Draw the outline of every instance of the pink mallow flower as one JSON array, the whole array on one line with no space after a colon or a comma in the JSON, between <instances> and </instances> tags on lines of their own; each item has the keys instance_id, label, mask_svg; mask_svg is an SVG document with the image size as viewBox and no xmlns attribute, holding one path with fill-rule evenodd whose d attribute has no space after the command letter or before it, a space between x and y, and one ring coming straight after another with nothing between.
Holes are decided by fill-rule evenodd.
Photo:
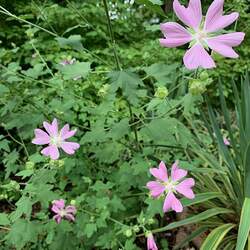
<instances>
[{"instance_id":1,"label":"pink mallow flower","mask_svg":"<svg viewBox=\"0 0 250 250\"><path fill-rule=\"evenodd\" d=\"M225 136L223 139L224 145L229 146L230 146L230 143L229 138L228 140Z\"/></svg>"},{"instance_id":2,"label":"pink mallow flower","mask_svg":"<svg viewBox=\"0 0 250 250\"><path fill-rule=\"evenodd\" d=\"M156 244L152 233L148 233L147 236L147 250L158 250L157 246Z\"/></svg>"},{"instance_id":3,"label":"pink mallow flower","mask_svg":"<svg viewBox=\"0 0 250 250\"><path fill-rule=\"evenodd\" d=\"M187 175L187 171L179 168L177 160L172 166L171 173L171 177L168 177L167 168L162 160L158 168L150 168L150 173L158 180L154 181L147 182L147 187L150 191L152 197L156 198L162 195L166 194L166 196L163 207L163 211L166 212L171 209L177 212L183 212L183 207L180 201L176 198L175 194L179 193L192 200L195 196L191 188L196 184L193 178L182 179Z\"/></svg>"},{"instance_id":4,"label":"pink mallow flower","mask_svg":"<svg viewBox=\"0 0 250 250\"><path fill-rule=\"evenodd\" d=\"M173 8L177 16L188 28L185 28L179 24L174 22L163 23L160 27L165 37L164 39L160 39L160 44L165 47L176 47L181 46L187 43L190 43L189 48L185 54L183 59L185 66L189 69L195 69L199 67L206 68L214 68L216 66L214 61L207 51L210 49L225 57L233 58L237 58L238 54L231 48L239 45L243 41L245 34L242 32L234 32L225 34L221 34L224 28L232 24L236 20L238 19L239 13L235 12L228 15L223 15L223 8L224 0L214 0L210 6L204 19L203 18L200 0L190 0L188 7L186 8L180 4L178 0L174 0L173 4Z\"/></svg>"},{"instance_id":5,"label":"pink mallow flower","mask_svg":"<svg viewBox=\"0 0 250 250\"><path fill-rule=\"evenodd\" d=\"M64 218L69 221L74 221L75 219L74 215L75 215L77 210L76 210L75 206L71 205L69 205L65 207L65 201L62 199L58 200L55 200L51 203L53 204L51 209L56 215L53 216L53 219L59 224L63 218Z\"/></svg>"},{"instance_id":6,"label":"pink mallow flower","mask_svg":"<svg viewBox=\"0 0 250 250\"><path fill-rule=\"evenodd\" d=\"M46 156L50 156L51 159L55 160L59 158L59 148L62 148L63 151L68 154L74 154L76 149L77 149L81 146L77 143L73 142L68 142L65 140L73 136L76 132L76 130L70 130L68 124L64 125L64 126L60 131L59 133L58 128L58 126L57 119L54 119L51 125L47 122L43 122L43 125L46 131L46 132L40 129L35 129L35 137L32 141L33 144L41 145L45 145L48 144L48 146L44 148L41 152L42 154Z\"/></svg>"}]
</instances>

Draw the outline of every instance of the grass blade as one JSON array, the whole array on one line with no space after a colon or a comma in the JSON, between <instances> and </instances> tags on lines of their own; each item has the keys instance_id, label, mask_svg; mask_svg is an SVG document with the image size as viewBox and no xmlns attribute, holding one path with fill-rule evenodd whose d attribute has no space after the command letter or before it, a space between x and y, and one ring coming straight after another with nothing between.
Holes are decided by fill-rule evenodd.
<instances>
[{"instance_id":1,"label":"grass blade","mask_svg":"<svg viewBox=\"0 0 250 250\"><path fill-rule=\"evenodd\" d=\"M235 225L230 223L228 224L224 224L214 229L208 236L204 242L201 247L201 250L216 250L225 236Z\"/></svg>"}]
</instances>

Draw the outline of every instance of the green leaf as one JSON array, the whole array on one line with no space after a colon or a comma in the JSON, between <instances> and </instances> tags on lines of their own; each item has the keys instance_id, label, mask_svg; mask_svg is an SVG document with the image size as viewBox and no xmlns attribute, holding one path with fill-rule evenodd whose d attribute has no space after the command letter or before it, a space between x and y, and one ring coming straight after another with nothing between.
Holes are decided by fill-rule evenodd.
<instances>
[{"instance_id":1,"label":"green leaf","mask_svg":"<svg viewBox=\"0 0 250 250\"><path fill-rule=\"evenodd\" d=\"M58 42L61 47L69 46L73 48L73 49L78 51L82 51L84 48L81 42L81 38L82 39L80 35L72 35L67 38L59 37L55 38Z\"/></svg>"},{"instance_id":2,"label":"green leaf","mask_svg":"<svg viewBox=\"0 0 250 250\"><path fill-rule=\"evenodd\" d=\"M237 241L236 250L244 250L249 233L250 229L250 221L249 217L250 211L250 198L245 198L242 209L241 214L239 229L238 234Z\"/></svg>"},{"instance_id":3,"label":"green leaf","mask_svg":"<svg viewBox=\"0 0 250 250\"><path fill-rule=\"evenodd\" d=\"M16 176L21 176L22 178L23 179L30 176L34 173L34 170L32 169L28 170L30 169L26 169L24 170L23 170L17 173Z\"/></svg>"},{"instance_id":4,"label":"green leaf","mask_svg":"<svg viewBox=\"0 0 250 250\"><path fill-rule=\"evenodd\" d=\"M233 211L229 209L217 207L216 208L212 208L205 211L201 213L190 217L180 221L171 223L168 225L162 228L155 230L155 232L162 232L168 230L169 230L182 226L190 224L193 224L202 221L219 214L224 214L233 213Z\"/></svg>"},{"instance_id":5,"label":"green leaf","mask_svg":"<svg viewBox=\"0 0 250 250\"><path fill-rule=\"evenodd\" d=\"M165 17L165 14L161 7L158 5L160 5L162 1L158 0L136 0L136 2L138 2L140 4L144 4L146 7L154 12L158 13L160 15Z\"/></svg>"},{"instance_id":6,"label":"green leaf","mask_svg":"<svg viewBox=\"0 0 250 250\"><path fill-rule=\"evenodd\" d=\"M64 66L60 66L59 69L63 75L66 80L73 79L77 79L81 77L85 78L87 76L91 69L90 68L90 63L88 62L76 62L76 63L69 65Z\"/></svg>"},{"instance_id":7,"label":"green leaf","mask_svg":"<svg viewBox=\"0 0 250 250\"><path fill-rule=\"evenodd\" d=\"M9 225L10 225L10 222L8 218L7 214L3 213L0 213L0 225L4 226Z\"/></svg>"},{"instance_id":8,"label":"green leaf","mask_svg":"<svg viewBox=\"0 0 250 250\"><path fill-rule=\"evenodd\" d=\"M186 206L190 206L196 204L202 203L209 200L216 198L221 198L225 196L221 193L215 192L206 192L208 193L197 194L194 199L192 199L182 198L181 201L182 205L186 207Z\"/></svg>"},{"instance_id":9,"label":"green leaf","mask_svg":"<svg viewBox=\"0 0 250 250\"><path fill-rule=\"evenodd\" d=\"M9 234L4 238L10 243L8 244L14 245L17 250L21 250L28 242L37 242L38 230L38 226L34 221L33 223L24 219L18 219L12 226L10 231Z\"/></svg>"},{"instance_id":10,"label":"green leaf","mask_svg":"<svg viewBox=\"0 0 250 250\"><path fill-rule=\"evenodd\" d=\"M96 224L92 223L88 223L90 224L86 224L84 231L85 234L89 239L97 230Z\"/></svg>"},{"instance_id":11,"label":"green leaf","mask_svg":"<svg viewBox=\"0 0 250 250\"><path fill-rule=\"evenodd\" d=\"M125 70L121 71L114 71L108 74L109 79L110 77L111 83L111 87L113 91L115 91L119 88L121 88L125 97L133 104L136 104L138 99L136 91L139 85L143 86L143 83L137 74L134 73L128 70Z\"/></svg>"},{"instance_id":12,"label":"green leaf","mask_svg":"<svg viewBox=\"0 0 250 250\"><path fill-rule=\"evenodd\" d=\"M216 250L225 236L235 225L230 223L226 224L224 224L216 228L211 232L203 243L201 247L201 250L212 250L210 249Z\"/></svg>"}]
</instances>

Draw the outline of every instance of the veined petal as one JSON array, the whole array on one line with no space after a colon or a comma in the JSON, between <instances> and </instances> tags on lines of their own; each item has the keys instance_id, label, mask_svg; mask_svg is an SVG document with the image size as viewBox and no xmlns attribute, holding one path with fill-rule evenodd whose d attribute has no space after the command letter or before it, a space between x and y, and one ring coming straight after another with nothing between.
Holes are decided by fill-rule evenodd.
<instances>
[{"instance_id":1,"label":"veined petal","mask_svg":"<svg viewBox=\"0 0 250 250\"><path fill-rule=\"evenodd\" d=\"M69 213L67 213L67 215L66 213L64 217L68 220L71 221L75 221L75 219L73 215Z\"/></svg>"},{"instance_id":2,"label":"veined petal","mask_svg":"<svg viewBox=\"0 0 250 250\"><path fill-rule=\"evenodd\" d=\"M164 186L158 182L154 181L149 181L151 182L148 182L146 186L147 186L147 187L150 191L151 196L153 196L155 198L159 196L163 193L164 193L165 190L165 186Z\"/></svg>"},{"instance_id":3,"label":"veined petal","mask_svg":"<svg viewBox=\"0 0 250 250\"><path fill-rule=\"evenodd\" d=\"M61 209L63 209L65 206L65 201L62 199L58 199L60 200L55 200L51 203Z\"/></svg>"},{"instance_id":4,"label":"veined petal","mask_svg":"<svg viewBox=\"0 0 250 250\"><path fill-rule=\"evenodd\" d=\"M199 67L206 68L212 68L216 67L216 66L212 58L203 47L201 44L196 44L190 48L185 54L183 60L186 67L191 70Z\"/></svg>"},{"instance_id":5,"label":"veined petal","mask_svg":"<svg viewBox=\"0 0 250 250\"><path fill-rule=\"evenodd\" d=\"M65 153L70 154L70 155L75 153L75 150L79 148L80 146L80 144L73 142L62 142L60 146L61 146L61 147L64 151Z\"/></svg>"},{"instance_id":6,"label":"veined petal","mask_svg":"<svg viewBox=\"0 0 250 250\"><path fill-rule=\"evenodd\" d=\"M58 225L61 221L62 217L61 216L57 214L58 215L53 216L53 218L56 222Z\"/></svg>"},{"instance_id":7,"label":"veined petal","mask_svg":"<svg viewBox=\"0 0 250 250\"><path fill-rule=\"evenodd\" d=\"M172 165L171 174L171 179L174 181L178 181L187 175L187 171L182 169L178 168L178 161L177 161Z\"/></svg>"},{"instance_id":8,"label":"veined petal","mask_svg":"<svg viewBox=\"0 0 250 250\"><path fill-rule=\"evenodd\" d=\"M76 214L76 210L77 211L75 207L76 206L68 205L65 209L67 213L68 213Z\"/></svg>"},{"instance_id":9,"label":"veined petal","mask_svg":"<svg viewBox=\"0 0 250 250\"><path fill-rule=\"evenodd\" d=\"M76 129L74 130L70 130L69 128L69 124L67 124L61 129L60 134L62 139L64 140L69 138L73 136L75 135L73 134L75 134L77 130Z\"/></svg>"},{"instance_id":10,"label":"veined petal","mask_svg":"<svg viewBox=\"0 0 250 250\"><path fill-rule=\"evenodd\" d=\"M205 20L205 24L204 29L208 32L214 32L224 28L230 25L231 24L238 18L239 14L240 13L235 12L228 15L224 15L223 17L223 8L224 0L214 0L212 4L210 6L207 12Z\"/></svg>"},{"instance_id":11,"label":"veined petal","mask_svg":"<svg viewBox=\"0 0 250 250\"><path fill-rule=\"evenodd\" d=\"M216 52L226 57L235 58L239 57L238 56L238 54L231 48L237 46L243 41L245 34L242 32L233 32L235 33L231 33L210 38L207 39L207 43L210 48Z\"/></svg>"},{"instance_id":12,"label":"veined petal","mask_svg":"<svg viewBox=\"0 0 250 250\"><path fill-rule=\"evenodd\" d=\"M59 158L59 153L58 149L55 145L51 145L47 147L42 150L41 153L46 156L50 156L51 159L56 160Z\"/></svg>"},{"instance_id":13,"label":"veined petal","mask_svg":"<svg viewBox=\"0 0 250 250\"><path fill-rule=\"evenodd\" d=\"M150 168L150 173L156 178L162 181L166 181L168 180L168 176L166 167L164 162L162 160L159 165L159 168Z\"/></svg>"},{"instance_id":14,"label":"veined petal","mask_svg":"<svg viewBox=\"0 0 250 250\"><path fill-rule=\"evenodd\" d=\"M181 212L183 211L183 207L181 203L175 196L172 192L169 192L165 199L163 207L163 211L166 212L171 209L177 212Z\"/></svg>"},{"instance_id":15,"label":"veined petal","mask_svg":"<svg viewBox=\"0 0 250 250\"><path fill-rule=\"evenodd\" d=\"M43 122L43 125L46 130L49 134L50 136L54 137L58 135L58 125L57 120L55 117L52 123L53 124L49 124L48 122Z\"/></svg>"},{"instance_id":16,"label":"veined petal","mask_svg":"<svg viewBox=\"0 0 250 250\"><path fill-rule=\"evenodd\" d=\"M178 0L174 0L173 4L173 8L177 16L182 22L188 26L194 28L196 31L199 27L202 19L202 13L201 4L200 0L190 0L188 7L186 8L180 4Z\"/></svg>"},{"instance_id":17,"label":"veined petal","mask_svg":"<svg viewBox=\"0 0 250 250\"><path fill-rule=\"evenodd\" d=\"M48 134L47 133L40 129L35 129L35 137L32 141L33 144L42 145L49 144L50 140L50 138Z\"/></svg>"},{"instance_id":18,"label":"veined petal","mask_svg":"<svg viewBox=\"0 0 250 250\"><path fill-rule=\"evenodd\" d=\"M195 182L193 178L188 178L184 180L175 187L176 192L177 191L186 197L190 199L193 199L195 196L192 190L192 188L195 184Z\"/></svg>"},{"instance_id":19,"label":"veined petal","mask_svg":"<svg viewBox=\"0 0 250 250\"><path fill-rule=\"evenodd\" d=\"M159 41L161 45L161 46L166 47L172 48L175 47L181 46L191 41L191 39L187 38L167 38L163 39L159 39Z\"/></svg>"}]
</instances>

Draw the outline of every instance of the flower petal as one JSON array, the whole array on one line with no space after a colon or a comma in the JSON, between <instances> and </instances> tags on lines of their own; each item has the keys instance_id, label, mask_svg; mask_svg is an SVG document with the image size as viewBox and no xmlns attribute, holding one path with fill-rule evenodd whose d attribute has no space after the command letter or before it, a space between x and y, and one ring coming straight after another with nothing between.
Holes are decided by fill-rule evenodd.
<instances>
[{"instance_id":1,"label":"flower petal","mask_svg":"<svg viewBox=\"0 0 250 250\"><path fill-rule=\"evenodd\" d=\"M197 43L188 50L185 54L183 60L186 67L191 70L191 69L195 69L199 67L206 68L212 68L216 67L216 66L212 58L203 47L202 45Z\"/></svg>"},{"instance_id":2,"label":"flower petal","mask_svg":"<svg viewBox=\"0 0 250 250\"><path fill-rule=\"evenodd\" d=\"M53 216L53 218L56 222L58 225L61 221L62 217L61 216L57 214L58 215Z\"/></svg>"},{"instance_id":3,"label":"flower petal","mask_svg":"<svg viewBox=\"0 0 250 250\"><path fill-rule=\"evenodd\" d=\"M59 153L58 149L55 145L51 145L47 147L42 150L41 153L46 156L50 156L51 159L56 160L59 158Z\"/></svg>"},{"instance_id":4,"label":"flower petal","mask_svg":"<svg viewBox=\"0 0 250 250\"><path fill-rule=\"evenodd\" d=\"M173 8L177 16L182 22L188 26L194 28L196 31L199 27L202 19L202 13L201 4L200 0L190 0L188 7L186 8L180 4L178 0L174 0L173 4Z\"/></svg>"},{"instance_id":5,"label":"flower petal","mask_svg":"<svg viewBox=\"0 0 250 250\"><path fill-rule=\"evenodd\" d=\"M47 133L40 129L35 129L35 137L32 141L33 144L42 145L49 144L50 140L50 138L48 134Z\"/></svg>"},{"instance_id":6,"label":"flower petal","mask_svg":"<svg viewBox=\"0 0 250 250\"><path fill-rule=\"evenodd\" d=\"M73 215L69 213L68 213L64 216L67 220L71 221L75 221L75 219Z\"/></svg>"},{"instance_id":7,"label":"flower petal","mask_svg":"<svg viewBox=\"0 0 250 250\"><path fill-rule=\"evenodd\" d=\"M164 162L162 160L159 165L159 168L150 168L150 173L156 178L162 181L166 181L168 180L168 176L166 167Z\"/></svg>"},{"instance_id":8,"label":"flower petal","mask_svg":"<svg viewBox=\"0 0 250 250\"><path fill-rule=\"evenodd\" d=\"M158 249L153 236L151 232L147 237L147 250L158 250Z\"/></svg>"},{"instance_id":9,"label":"flower petal","mask_svg":"<svg viewBox=\"0 0 250 250\"><path fill-rule=\"evenodd\" d=\"M192 39L192 37L190 33L183 27L179 24L174 22L169 22L160 25L160 28L165 37L165 39L160 39L160 43L162 46L169 47L175 47L183 45L191 41Z\"/></svg>"},{"instance_id":10,"label":"flower petal","mask_svg":"<svg viewBox=\"0 0 250 250\"><path fill-rule=\"evenodd\" d=\"M184 180L175 187L176 191L177 191L186 197L190 199L193 199L195 196L191 188L195 185L195 182L193 178L188 178Z\"/></svg>"},{"instance_id":11,"label":"flower petal","mask_svg":"<svg viewBox=\"0 0 250 250\"><path fill-rule=\"evenodd\" d=\"M61 129L60 134L62 139L64 140L69 138L73 136L75 135L73 134L75 134L77 130L75 129L76 130L71 130L69 129L69 125L67 124Z\"/></svg>"},{"instance_id":12,"label":"flower petal","mask_svg":"<svg viewBox=\"0 0 250 250\"><path fill-rule=\"evenodd\" d=\"M75 150L79 148L81 146L77 143L73 142L62 142L61 147L64 151L65 153L70 154L70 155L75 153Z\"/></svg>"},{"instance_id":13,"label":"flower petal","mask_svg":"<svg viewBox=\"0 0 250 250\"><path fill-rule=\"evenodd\" d=\"M163 211L166 212L172 208L172 210L176 211L177 212L181 212L183 211L183 207L181 203L175 196L172 192L169 192L165 199L163 207Z\"/></svg>"},{"instance_id":14,"label":"flower petal","mask_svg":"<svg viewBox=\"0 0 250 250\"><path fill-rule=\"evenodd\" d=\"M65 206L65 201L62 199L58 199L60 200L55 200L51 203L61 209L63 209Z\"/></svg>"},{"instance_id":15,"label":"flower petal","mask_svg":"<svg viewBox=\"0 0 250 250\"><path fill-rule=\"evenodd\" d=\"M159 196L163 193L164 193L165 189L165 185L164 187L161 183L155 181L151 181L147 183L147 187L150 191L151 196L153 196L155 198Z\"/></svg>"},{"instance_id":16,"label":"flower petal","mask_svg":"<svg viewBox=\"0 0 250 250\"><path fill-rule=\"evenodd\" d=\"M51 212L52 211L57 214L61 213L60 212L60 209L55 205L54 204L51 208Z\"/></svg>"},{"instance_id":17,"label":"flower petal","mask_svg":"<svg viewBox=\"0 0 250 250\"><path fill-rule=\"evenodd\" d=\"M228 15L224 15L223 17L223 8L224 0L214 0L213 2L208 9L206 16L205 21L204 29L208 32L214 32L224 28L230 25L231 24L238 18L239 14L240 13L235 12Z\"/></svg>"},{"instance_id":18,"label":"flower petal","mask_svg":"<svg viewBox=\"0 0 250 250\"><path fill-rule=\"evenodd\" d=\"M172 165L171 174L171 179L174 181L178 181L187 175L187 171L182 169L178 168L178 161L174 161L176 162Z\"/></svg>"},{"instance_id":19,"label":"flower petal","mask_svg":"<svg viewBox=\"0 0 250 250\"><path fill-rule=\"evenodd\" d=\"M67 213L69 213L76 214L77 210L76 210L75 206L70 205L65 208L65 209Z\"/></svg>"},{"instance_id":20,"label":"flower petal","mask_svg":"<svg viewBox=\"0 0 250 250\"><path fill-rule=\"evenodd\" d=\"M43 122L43 125L46 130L49 134L50 136L54 136L53 137L58 135L58 125L57 120L58 119L54 118L52 124L50 124L47 122Z\"/></svg>"},{"instance_id":21,"label":"flower petal","mask_svg":"<svg viewBox=\"0 0 250 250\"><path fill-rule=\"evenodd\" d=\"M207 43L210 48L216 52L226 57L235 58L239 57L238 56L238 54L231 48L237 46L243 41L245 34L242 32L233 32L235 33L231 33L210 38L207 39Z\"/></svg>"}]
</instances>

